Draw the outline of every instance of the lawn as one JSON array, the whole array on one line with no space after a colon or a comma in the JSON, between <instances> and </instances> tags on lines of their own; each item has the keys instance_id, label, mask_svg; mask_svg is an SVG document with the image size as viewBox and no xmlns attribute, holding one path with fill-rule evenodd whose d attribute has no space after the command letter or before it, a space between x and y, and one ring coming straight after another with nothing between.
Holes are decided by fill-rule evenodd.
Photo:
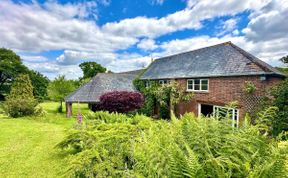
<instances>
[{"instance_id":1,"label":"lawn","mask_svg":"<svg viewBox=\"0 0 288 178\"><path fill-rule=\"evenodd\" d=\"M64 113L60 114L56 112L57 106L60 104L52 102L47 102L40 105L48 112L46 116L37 118L29 117L13 119L9 118L3 114L0 109L0 126L1 130L0 139L0 177L61 177L65 173L66 163L63 155L60 154L59 150L55 149L55 145L61 141L68 131L76 123L75 118L66 118ZM88 112L87 105L80 105L81 111L82 113ZM78 107L76 103L73 107L75 116Z\"/></svg>"}]
</instances>

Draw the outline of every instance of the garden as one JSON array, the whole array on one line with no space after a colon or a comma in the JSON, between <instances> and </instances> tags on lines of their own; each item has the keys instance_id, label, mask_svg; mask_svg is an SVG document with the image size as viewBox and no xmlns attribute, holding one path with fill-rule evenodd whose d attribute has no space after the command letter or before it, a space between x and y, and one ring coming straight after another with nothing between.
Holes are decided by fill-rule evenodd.
<instances>
[{"instance_id":1,"label":"garden","mask_svg":"<svg viewBox=\"0 0 288 178\"><path fill-rule=\"evenodd\" d=\"M99 111L95 112L90 111L87 104L73 104L73 117L67 119L63 105L64 97L76 88L89 80L89 76L78 81L68 80L62 75L50 82L39 74L27 71L16 75L7 80L5 92L1 92L6 100L0 103L0 177L196 177L259 177L268 178L287 177L288 165L287 119L288 115L287 101L288 91L288 79L269 91L270 98L264 100L256 114L252 116L246 115L243 122L238 128L232 127L229 113L221 119L213 117L197 117L192 113L187 113L182 116L175 116L174 108L177 103L191 99L194 94L187 94L175 83L160 86L156 83L151 82L148 90L144 82L136 79L133 84L140 92L108 92L100 97ZM160 107L159 117L154 117L150 112L155 101ZM249 82L248 88L252 93L255 88ZM89 72L90 77L96 75Z\"/></svg>"}]
</instances>

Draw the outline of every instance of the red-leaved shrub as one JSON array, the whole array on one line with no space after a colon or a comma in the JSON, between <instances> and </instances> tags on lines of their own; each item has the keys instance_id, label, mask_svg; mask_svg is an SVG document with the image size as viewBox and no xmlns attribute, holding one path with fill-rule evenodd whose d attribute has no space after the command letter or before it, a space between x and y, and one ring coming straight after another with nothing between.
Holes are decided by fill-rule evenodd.
<instances>
[{"instance_id":1,"label":"red-leaved shrub","mask_svg":"<svg viewBox=\"0 0 288 178\"><path fill-rule=\"evenodd\" d=\"M102 110L105 110L110 112L127 113L135 110L141 108L144 102L144 98L142 94L138 92L118 91L114 91L112 92L108 92L104 94L100 97L100 105Z\"/></svg>"}]
</instances>

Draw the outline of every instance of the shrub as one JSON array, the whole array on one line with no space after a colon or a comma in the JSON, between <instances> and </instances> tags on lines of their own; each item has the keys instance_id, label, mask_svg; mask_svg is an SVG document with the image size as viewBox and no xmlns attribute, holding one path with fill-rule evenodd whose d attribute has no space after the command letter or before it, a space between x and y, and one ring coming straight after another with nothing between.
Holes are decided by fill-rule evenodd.
<instances>
[{"instance_id":1,"label":"shrub","mask_svg":"<svg viewBox=\"0 0 288 178\"><path fill-rule=\"evenodd\" d=\"M127 113L135 110L141 108L142 104L143 106L144 98L142 94L138 92L118 91L114 91L112 92L108 92L104 94L100 97L100 103L101 109L111 112Z\"/></svg>"},{"instance_id":2,"label":"shrub","mask_svg":"<svg viewBox=\"0 0 288 178\"><path fill-rule=\"evenodd\" d=\"M24 116L33 115L34 113L35 107L37 106L37 102L35 100L15 99L7 99L9 100L5 101L4 107L5 113L11 117L15 118Z\"/></svg>"},{"instance_id":3,"label":"shrub","mask_svg":"<svg viewBox=\"0 0 288 178\"><path fill-rule=\"evenodd\" d=\"M11 116L12 117L19 117L28 115L32 115L37 104L36 100L34 99L33 92L33 88L30 79L28 75L19 75L15 80L12 85L12 87L10 93L6 99L5 103L4 104L4 109L7 115Z\"/></svg>"},{"instance_id":4,"label":"shrub","mask_svg":"<svg viewBox=\"0 0 288 178\"><path fill-rule=\"evenodd\" d=\"M245 81L245 83L244 92L248 94L253 94L257 89L253 82L249 81Z\"/></svg>"},{"instance_id":5,"label":"shrub","mask_svg":"<svg viewBox=\"0 0 288 178\"><path fill-rule=\"evenodd\" d=\"M251 126L247 121L245 127L236 129L231 127L230 123L224 119L220 121L212 118L203 118L199 119L191 114L185 114L180 121L173 116L171 122L162 120L154 121L144 116L135 116L130 119L140 121L135 124L129 123L129 119L124 122L100 122L93 127L89 127L85 130L79 130L69 136L61 142L58 146L64 150L71 148L75 151L70 156L68 172L69 176L76 177L222 177L280 177L286 174L285 159L286 161L286 146L279 148L275 139L271 139L262 133L258 126ZM96 117L102 121L104 117L108 117L109 113L102 114L100 118L98 114Z\"/></svg>"},{"instance_id":6,"label":"shrub","mask_svg":"<svg viewBox=\"0 0 288 178\"><path fill-rule=\"evenodd\" d=\"M44 110L44 108L39 105L35 107L34 110L34 115L37 116L45 116L47 113L48 112Z\"/></svg>"}]
</instances>

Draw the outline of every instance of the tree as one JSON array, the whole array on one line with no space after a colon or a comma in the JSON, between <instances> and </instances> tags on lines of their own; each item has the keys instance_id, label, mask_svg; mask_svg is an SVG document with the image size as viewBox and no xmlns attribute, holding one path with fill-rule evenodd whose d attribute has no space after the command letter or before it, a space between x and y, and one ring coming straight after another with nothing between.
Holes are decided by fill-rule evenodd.
<instances>
[{"instance_id":1,"label":"tree","mask_svg":"<svg viewBox=\"0 0 288 178\"><path fill-rule=\"evenodd\" d=\"M21 73L27 73L28 69L27 67L23 65L21 60L19 56L17 55L11 50L3 48L0 48L0 99L2 98L9 93L11 85L15 78Z\"/></svg>"},{"instance_id":2,"label":"tree","mask_svg":"<svg viewBox=\"0 0 288 178\"><path fill-rule=\"evenodd\" d=\"M162 85L160 86L155 90L153 92L157 101L160 105L161 106L167 107L170 111L170 119L175 110L175 106L181 102L184 101L190 101L194 94L192 93L187 93L184 87L181 87L176 81L172 81L167 84Z\"/></svg>"},{"instance_id":3,"label":"tree","mask_svg":"<svg viewBox=\"0 0 288 178\"><path fill-rule=\"evenodd\" d=\"M15 80L12 85L10 93L7 98L7 99L4 104L4 108L7 114L11 116L12 117L18 117L28 115L30 115L34 113L34 109L37 104L37 103L34 98L33 93L33 88L29 75L25 74L20 74Z\"/></svg>"},{"instance_id":4,"label":"tree","mask_svg":"<svg viewBox=\"0 0 288 178\"><path fill-rule=\"evenodd\" d=\"M63 102L65 97L69 94L75 90L75 86L73 81L65 79L65 76L59 76L49 83L48 90L48 94L50 98L51 99L55 101L59 101L60 102L60 106L59 111L62 112L62 107L63 109L62 102Z\"/></svg>"},{"instance_id":5,"label":"tree","mask_svg":"<svg viewBox=\"0 0 288 178\"><path fill-rule=\"evenodd\" d=\"M288 55L283 57L279 60L286 64L288 64Z\"/></svg>"},{"instance_id":6,"label":"tree","mask_svg":"<svg viewBox=\"0 0 288 178\"><path fill-rule=\"evenodd\" d=\"M127 113L135 110L141 108L144 102L144 98L142 94L138 92L118 91L114 91L112 92L108 92L104 94L100 97L100 108L107 111L112 112Z\"/></svg>"},{"instance_id":7,"label":"tree","mask_svg":"<svg viewBox=\"0 0 288 178\"><path fill-rule=\"evenodd\" d=\"M271 93L274 98L274 100L272 100L272 105L278 107L279 111L277 112L277 116L273 123L273 134L276 135L277 135L283 131L288 131L288 79L286 79L278 85L272 89Z\"/></svg>"},{"instance_id":8,"label":"tree","mask_svg":"<svg viewBox=\"0 0 288 178\"><path fill-rule=\"evenodd\" d=\"M41 100L39 101L46 99L48 95L47 88L49 83L49 79L47 77L36 71L31 70L30 69L29 74L33 87L33 95L34 95L36 99Z\"/></svg>"},{"instance_id":9,"label":"tree","mask_svg":"<svg viewBox=\"0 0 288 178\"><path fill-rule=\"evenodd\" d=\"M145 98L145 102L143 106L139 111L141 113L146 115L151 116L154 114L154 108L156 107L160 107L160 112L158 117L165 118L169 118L175 110L175 106L181 102L184 101L189 101L193 97L193 93L187 93L185 89L185 88L175 81L172 81L167 84L163 85L158 85L160 84L156 81L145 81L141 80L137 78L133 81L134 87L142 93L143 93ZM149 87L146 86L147 82L149 83Z\"/></svg>"},{"instance_id":10,"label":"tree","mask_svg":"<svg viewBox=\"0 0 288 178\"><path fill-rule=\"evenodd\" d=\"M89 78L93 77L99 73L107 72L106 71L107 69L99 64L95 62L84 62L79 65L79 66L83 72L83 79Z\"/></svg>"}]
</instances>

